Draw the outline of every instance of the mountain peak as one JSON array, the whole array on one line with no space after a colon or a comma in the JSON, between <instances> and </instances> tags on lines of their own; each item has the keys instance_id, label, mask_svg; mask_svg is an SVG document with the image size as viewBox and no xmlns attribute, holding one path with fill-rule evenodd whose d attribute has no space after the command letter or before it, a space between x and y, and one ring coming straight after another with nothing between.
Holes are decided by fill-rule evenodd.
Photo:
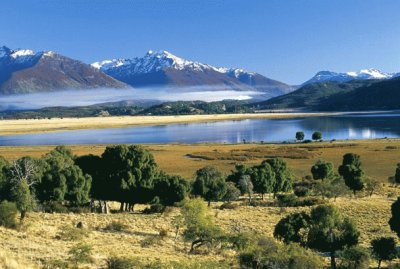
<instances>
[{"instance_id":1,"label":"mountain peak","mask_svg":"<svg viewBox=\"0 0 400 269\"><path fill-rule=\"evenodd\" d=\"M395 76L395 74L381 72L380 70L372 68L368 69L363 69L359 71L354 71L342 73L335 72L329 71L320 71L313 77L301 85L305 85L315 83L331 81L338 82L347 82L352 80L356 80L379 79L387 79L391 78Z\"/></svg>"}]
</instances>

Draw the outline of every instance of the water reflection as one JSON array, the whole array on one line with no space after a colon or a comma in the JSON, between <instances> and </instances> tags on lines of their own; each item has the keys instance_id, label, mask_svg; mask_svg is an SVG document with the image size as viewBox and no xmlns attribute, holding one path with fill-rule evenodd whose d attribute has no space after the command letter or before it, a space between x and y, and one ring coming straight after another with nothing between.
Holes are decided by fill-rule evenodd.
<instances>
[{"instance_id":1,"label":"water reflection","mask_svg":"<svg viewBox=\"0 0 400 269\"><path fill-rule=\"evenodd\" d=\"M35 145L58 144L98 144L137 143L195 143L208 142L241 143L245 140L251 142L257 142L262 141L269 142L292 141L296 132L301 131L305 132L306 139L310 139L313 131L321 131L325 140L336 139L370 139L388 137L396 138L400 136L400 114L393 114L355 115L290 119L259 119L226 121L202 123L180 124L137 127L109 129L74 131L70 131L55 133L21 135L11 136L0 136L0 145Z\"/></svg>"}]
</instances>

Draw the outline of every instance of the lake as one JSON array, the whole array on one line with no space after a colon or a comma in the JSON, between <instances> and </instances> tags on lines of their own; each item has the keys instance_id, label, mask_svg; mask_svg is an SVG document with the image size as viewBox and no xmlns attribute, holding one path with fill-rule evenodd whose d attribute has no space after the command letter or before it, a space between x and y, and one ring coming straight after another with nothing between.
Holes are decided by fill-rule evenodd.
<instances>
[{"instance_id":1,"label":"lake","mask_svg":"<svg viewBox=\"0 0 400 269\"><path fill-rule=\"evenodd\" d=\"M338 139L336 140L353 139L400 138L400 112L369 114L359 114L335 116L288 119L261 119L233 120L214 122L163 125L105 129L68 131L40 134L35 134L0 136L0 146L27 145L48 145L71 144L107 144L140 143L202 143L206 142L225 143L242 143L244 139L248 142L272 142L293 141L296 132L301 131L305 132L306 139L311 139L312 132L317 131L322 132L324 140Z\"/></svg>"}]
</instances>

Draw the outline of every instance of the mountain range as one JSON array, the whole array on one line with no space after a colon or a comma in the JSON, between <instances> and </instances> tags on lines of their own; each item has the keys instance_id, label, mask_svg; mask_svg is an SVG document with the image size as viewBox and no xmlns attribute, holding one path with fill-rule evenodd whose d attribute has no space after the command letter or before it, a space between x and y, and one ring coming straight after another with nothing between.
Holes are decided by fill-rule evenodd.
<instances>
[{"instance_id":1,"label":"mountain range","mask_svg":"<svg viewBox=\"0 0 400 269\"><path fill-rule=\"evenodd\" d=\"M237 68L219 68L210 65L188 60L178 57L167 51L160 51L156 52L150 51L143 57L128 59L119 59L107 60L93 63L92 66L117 79L134 87L161 86L188 87L195 86L201 86L209 90L228 90L251 91L258 91L263 93L265 97L269 98L287 93L294 90L295 88L286 84L266 77L254 72L247 71Z\"/></svg>"},{"instance_id":2,"label":"mountain range","mask_svg":"<svg viewBox=\"0 0 400 269\"><path fill-rule=\"evenodd\" d=\"M0 48L0 95L5 95L63 90L68 89L88 89L109 88L115 89L132 88L144 88L149 91L154 87L165 87L165 89L188 90L192 87L197 91L208 90L206 91L229 90L258 92L258 102L253 106L257 109L263 109L302 108L316 110L352 110L364 107L379 109L400 108L396 101L399 96L400 73L385 73L375 69L366 69L356 72L339 73L328 71L321 71L298 87L289 85L279 81L268 78L260 74L239 68L216 67L211 65L184 59L165 51L149 51L142 57L119 59L105 60L89 64L62 55L52 51L35 52L31 50L11 49L4 46Z\"/></svg>"}]
</instances>

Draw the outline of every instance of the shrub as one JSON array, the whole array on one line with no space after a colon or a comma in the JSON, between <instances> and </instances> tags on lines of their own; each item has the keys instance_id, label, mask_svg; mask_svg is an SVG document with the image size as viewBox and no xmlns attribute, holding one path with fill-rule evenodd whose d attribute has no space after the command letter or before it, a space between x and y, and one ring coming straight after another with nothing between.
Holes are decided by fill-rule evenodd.
<instances>
[{"instance_id":1,"label":"shrub","mask_svg":"<svg viewBox=\"0 0 400 269\"><path fill-rule=\"evenodd\" d=\"M152 204L149 208L145 208L143 211L143 214L149 214L162 213L164 212L166 207L163 205L156 203L158 204Z\"/></svg>"},{"instance_id":2,"label":"shrub","mask_svg":"<svg viewBox=\"0 0 400 269\"><path fill-rule=\"evenodd\" d=\"M279 194L278 196L277 194L277 199L280 205L283 206L293 206L297 200L297 197L293 194Z\"/></svg>"},{"instance_id":3,"label":"shrub","mask_svg":"<svg viewBox=\"0 0 400 269\"><path fill-rule=\"evenodd\" d=\"M15 229L17 226L17 222L16 218L18 213L17 207L15 203L6 201L4 201L0 203L0 226L3 226L7 228L11 228Z\"/></svg>"},{"instance_id":4,"label":"shrub","mask_svg":"<svg viewBox=\"0 0 400 269\"><path fill-rule=\"evenodd\" d=\"M340 267L344 268L357 269L367 269L369 268L370 260L370 254L368 250L362 247L357 246L353 246L353 247L346 248L343 252L342 250L340 257L342 262Z\"/></svg>"},{"instance_id":5,"label":"shrub","mask_svg":"<svg viewBox=\"0 0 400 269\"><path fill-rule=\"evenodd\" d=\"M70 241L77 241L82 239L83 238L88 236L89 231L88 229L72 227L73 226L65 226L63 227L62 227L61 231L57 236L56 238L61 240Z\"/></svg>"},{"instance_id":6,"label":"shrub","mask_svg":"<svg viewBox=\"0 0 400 269\"><path fill-rule=\"evenodd\" d=\"M310 189L306 187L302 186L296 186L294 189L294 194L298 197L304 197L309 195Z\"/></svg>"},{"instance_id":7,"label":"shrub","mask_svg":"<svg viewBox=\"0 0 400 269\"><path fill-rule=\"evenodd\" d=\"M228 209L234 209L238 208L239 205L237 204L232 203L228 202L229 203L223 203L220 207L221 210Z\"/></svg>"},{"instance_id":8,"label":"shrub","mask_svg":"<svg viewBox=\"0 0 400 269\"><path fill-rule=\"evenodd\" d=\"M70 249L68 253L69 253L70 257L70 261L76 264L81 263L90 263L93 261L92 254L92 247L88 245L84 244L78 244Z\"/></svg>"},{"instance_id":9,"label":"shrub","mask_svg":"<svg viewBox=\"0 0 400 269\"><path fill-rule=\"evenodd\" d=\"M159 232L159 236L162 238L164 238L168 236L168 230L166 229L161 229Z\"/></svg>"},{"instance_id":10,"label":"shrub","mask_svg":"<svg viewBox=\"0 0 400 269\"><path fill-rule=\"evenodd\" d=\"M137 262L135 260L127 258L117 257L111 257L106 260L106 268L104 269L129 269L134 268L137 264Z\"/></svg>"},{"instance_id":11,"label":"shrub","mask_svg":"<svg viewBox=\"0 0 400 269\"><path fill-rule=\"evenodd\" d=\"M113 221L107 225L104 229L104 230L109 231L118 231L116 232L126 231L128 228L129 227L125 224L121 222L117 221Z\"/></svg>"},{"instance_id":12,"label":"shrub","mask_svg":"<svg viewBox=\"0 0 400 269\"><path fill-rule=\"evenodd\" d=\"M43 211L47 213L68 213L69 209L60 203L55 201L50 201L43 204Z\"/></svg>"},{"instance_id":13,"label":"shrub","mask_svg":"<svg viewBox=\"0 0 400 269\"><path fill-rule=\"evenodd\" d=\"M147 236L147 237L140 241L140 245L142 248L146 248L151 246L156 245L160 242L160 237L155 235L150 235L152 236Z\"/></svg>"}]
</instances>

